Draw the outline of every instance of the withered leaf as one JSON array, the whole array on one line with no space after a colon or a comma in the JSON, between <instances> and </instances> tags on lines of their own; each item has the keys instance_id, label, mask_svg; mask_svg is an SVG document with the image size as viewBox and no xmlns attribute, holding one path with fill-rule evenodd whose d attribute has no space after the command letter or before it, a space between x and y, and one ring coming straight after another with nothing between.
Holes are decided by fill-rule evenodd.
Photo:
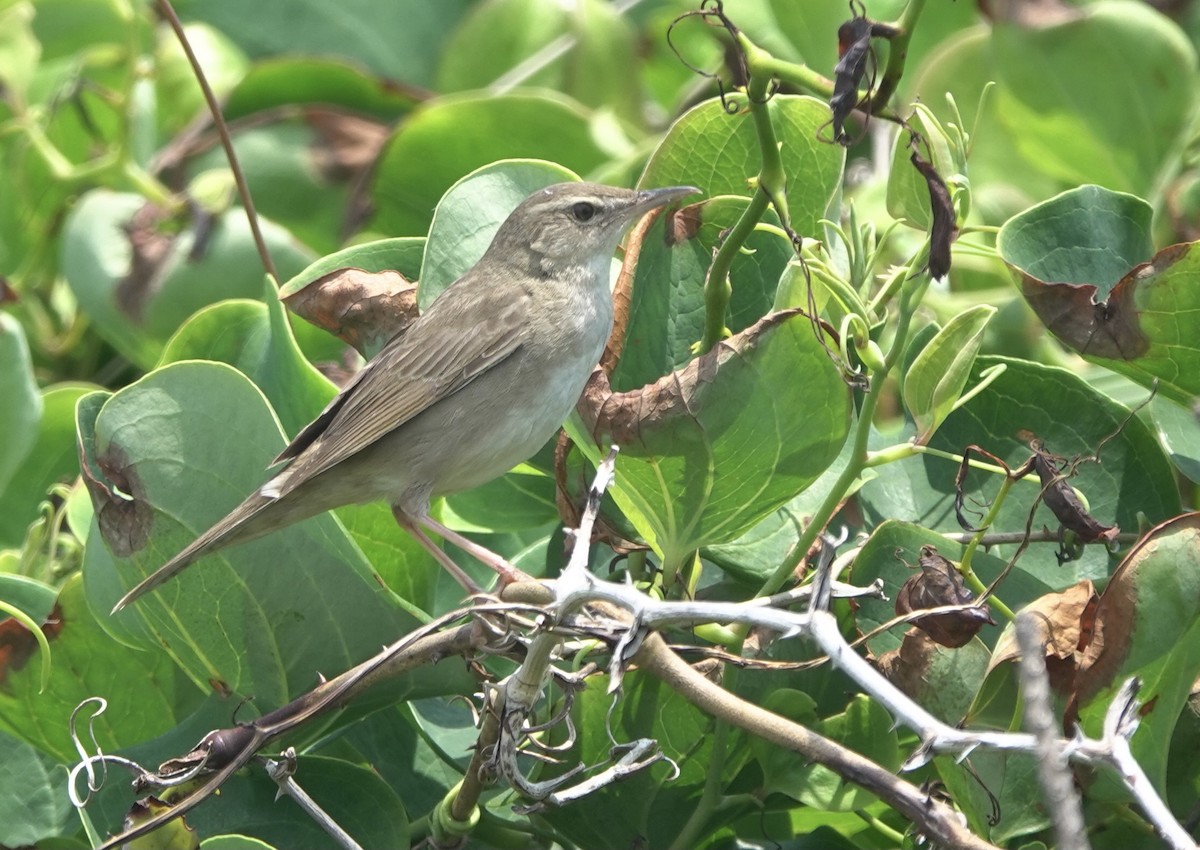
<instances>
[{"instance_id":1,"label":"withered leaf","mask_svg":"<svg viewBox=\"0 0 1200 850\"><path fill-rule=\"evenodd\" d=\"M1149 531L1131 550L1113 574L1100 597L1094 617L1094 635L1081 656L1075 696L1072 701L1072 710L1084 705L1104 688L1113 684L1133 651L1138 635L1134 632L1139 622L1150 624L1154 613L1146 607L1164 598L1163 577L1167 574L1183 588L1191 585L1194 566L1183 553L1200 551L1200 512L1192 512L1167 520ZM1164 612L1163 622L1170 621L1176 612ZM1166 652L1171 647L1161 646L1157 651ZM1142 637L1144 651L1146 641L1154 638Z\"/></svg>"},{"instance_id":2,"label":"withered leaf","mask_svg":"<svg viewBox=\"0 0 1200 850\"><path fill-rule=\"evenodd\" d=\"M957 230L953 205L947 185L932 163L922 157L915 149L910 158L914 166L925 179L929 193L932 221L930 240L929 269L932 278L941 279L947 275L951 267L951 245L957 236Z\"/></svg>"},{"instance_id":3,"label":"withered leaf","mask_svg":"<svg viewBox=\"0 0 1200 850\"><path fill-rule=\"evenodd\" d=\"M38 647L37 639L21 622L11 617L0 619L0 686L4 685L9 673L21 670L28 662ZM63 629L63 619L61 609L57 602L40 629L48 640L54 640Z\"/></svg>"},{"instance_id":4,"label":"withered leaf","mask_svg":"<svg viewBox=\"0 0 1200 850\"><path fill-rule=\"evenodd\" d=\"M847 147L855 141L845 132L844 125L851 112L858 106L869 106L868 100L860 100L858 94L862 81L874 64L874 55L870 41L872 37L891 38L898 32L890 25L873 21L862 14L863 7L852 2L851 7L855 14L852 19L841 24L838 30L838 50L839 60L834 69L834 88L829 103L832 114L831 120L835 142ZM874 88L873 80L869 87Z\"/></svg>"},{"instance_id":5,"label":"withered leaf","mask_svg":"<svg viewBox=\"0 0 1200 850\"><path fill-rule=\"evenodd\" d=\"M98 524L101 534L112 553L118 557L129 557L144 548L148 540L153 522L153 511L143 497L143 489L134 468L115 445L109 445L107 454L98 457L95 468L89 461L89 452L82 442L85 438L82 434L78 447L82 477L96 511Z\"/></svg>"},{"instance_id":6,"label":"withered leaf","mask_svg":"<svg viewBox=\"0 0 1200 850\"><path fill-rule=\"evenodd\" d=\"M692 402L702 387L713 380L722 363L754 347L762 335L791 318L803 315L801 310L792 309L769 314L745 330L723 341L705 354L692 359L682 368L640 388L624 392L614 392L606 374L598 367L593 373L575 409L598 446L616 443L633 456L648 450L650 440L672 426L674 419L692 416Z\"/></svg>"},{"instance_id":7,"label":"withered leaf","mask_svg":"<svg viewBox=\"0 0 1200 850\"><path fill-rule=\"evenodd\" d=\"M966 605L974 601L974 595L964 586L962 577L953 564L929 544L921 548L919 559L920 572L907 580L898 592L895 604L895 612L901 616L925 609L948 605ZM959 611L927 615L913 620L912 624L938 643L949 648L965 646L986 624L996 624L985 608L970 608Z\"/></svg>"},{"instance_id":8,"label":"withered leaf","mask_svg":"<svg viewBox=\"0 0 1200 850\"><path fill-rule=\"evenodd\" d=\"M147 305L162 287L165 263L171 253L171 249L177 237L163 226L170 216L165 209L147 201L124 226L129 242L130 252L130 264L128 273L117 285L114 293L117 304L130 319L139 323L144 319Z\"/></svg>"},{"instance_id":9,"label":"withered leaf","mask_svg":"<svg viewBox=\"0 0 1200 850\"><path fill-rule=\"evenodd\" d=\"M1091 581L1085 578L1063 591L1045 594L1022 608L1022 613L1031 613L1038 630L1039 639L1045 650L1045 660L1051 686L1059 693L1069 693L1073 688L1077 669L1085 651L1094 651L1094 624L1099 598ZM1014 631L1008 628L998 640L988 667L988 673L999 665L1017 660L1020 654Z\"/></svg>"},{"instance_id":10,"label":"withered leaf","mask_svg":"<svg viewBox=\"0 0 1200 850\"><path fill-rule=\"evenodd\" d=\"M335 110L318 108L306 108L303 118L316 133L316 139L309 149L317 170L329 183L351 182L372 166L389 135L389 128L381 122Z\"/></svg>"},{"instance_id":11,"label":"withered leaf","mask_svg":"<svg viewBox=\"0 0 1200 850\"><path fill-rule=\"evenodd\" d=\"M1043 488L1042 499L1063 526L1073 532L1084 542L1104 541L1109 542L1114 541L1121 530L1116 526L1104 526L1090 515L1063 473L1064 460L1046 451L1043 443L1038 438L1029 442L1033 455L1032 461Z\"/></svg>"},{"instance_id":12,"label":"withered leaf","mask_svg":"<svg viewBox=\"0 0 1200 850\"><path fill-rule=\"evenodd\" d=\"M418 316L416 286L397 271L368 272L357 268L340 268L317 278L302 288L283 297L283 302L294 313L343 340L368 358L375 353L385 342L406 329Z\"/></svg>"}]
</instances>

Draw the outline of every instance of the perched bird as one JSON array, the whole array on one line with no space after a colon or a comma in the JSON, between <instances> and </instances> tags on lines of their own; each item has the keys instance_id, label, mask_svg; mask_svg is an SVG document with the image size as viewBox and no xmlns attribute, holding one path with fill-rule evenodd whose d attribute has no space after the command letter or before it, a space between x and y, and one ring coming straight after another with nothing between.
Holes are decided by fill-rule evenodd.
<instances>
[{"instance_id":1,"label":"perched bird","mask_svg":"<svg viewBox=\"0 0 1200 850\"><path fill-rule=\"evenodd\" d=\"M575 405L611 331L613 312L609 285L612 256L626 228L644 213L698 191L688 186L639 191L585 183L562 183L534 192L508 216L479 262L445 290L419 319L386 345L273 462L287 464L218 523L130 591L114 606L116 612L204 556L342 505L387 499L399 524L411 533L468 589L475 584L422 530L430 529L503 574L516 572L504 559L433 521L428 514L431 499L488 482L534 454L556 431Z\"/></svg>"}]
</instances>

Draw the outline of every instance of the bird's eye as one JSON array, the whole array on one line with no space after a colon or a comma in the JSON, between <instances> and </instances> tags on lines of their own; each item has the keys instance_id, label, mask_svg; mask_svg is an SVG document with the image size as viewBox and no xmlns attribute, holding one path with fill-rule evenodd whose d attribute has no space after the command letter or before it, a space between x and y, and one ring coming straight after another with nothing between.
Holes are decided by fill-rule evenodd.
<instances>
[{"instance_id":1,"label":"bird's eye","mask_svg":"<svg viewBox=\"0 0 1200 850\"><path fill-rule=\"evenodd\" d=\"M585 222L593 218L596 212L596 208L592 203L586 202L577 202L571 208L571 212L576 221Z\"/></svg>"}]
</instances>

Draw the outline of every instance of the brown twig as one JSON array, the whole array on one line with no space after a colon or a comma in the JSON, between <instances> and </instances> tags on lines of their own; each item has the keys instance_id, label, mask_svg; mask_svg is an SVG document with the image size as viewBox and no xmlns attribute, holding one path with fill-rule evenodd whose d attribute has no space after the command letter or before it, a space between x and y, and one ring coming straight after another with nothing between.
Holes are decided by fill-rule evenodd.
<instances>
[{"instance_id":1,"label":"brown twig","mask_svg":"<svg viewBox=\"0 0 1200 850\"><path fill-rule=\"evenodd\" d=\"M250 192L231 140L227 125L224 121L220 105L190 44L182 25L169 0L158 0L158 6L163 16L169 23L184 51L210 111L233 175L264 270L278 287L279 283L278 273L261 231L258 218Z\"/></svg>"}]
</instances>

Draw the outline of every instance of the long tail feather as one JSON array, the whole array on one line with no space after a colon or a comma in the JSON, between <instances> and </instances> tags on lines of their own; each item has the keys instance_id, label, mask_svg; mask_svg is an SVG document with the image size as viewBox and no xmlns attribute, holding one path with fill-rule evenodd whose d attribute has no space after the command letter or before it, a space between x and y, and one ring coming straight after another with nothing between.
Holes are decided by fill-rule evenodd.
<instances>
[{"instance_id":1,"label":"long tail feather","mask_svg":"<svg viewBox=\"0 0 1200 850\"><path fill-rule=\"evenodd\" d=\"M256 491L226 516L156 571L143 580L122 597L112 609L115 613L172 578L197 560L210 553L234 544L248 542L282 527L320 512L325 506L315 505L305 506L302 499L287 498L277 499L262 495L262 491Z\"/></svg>"}]
</instances>

